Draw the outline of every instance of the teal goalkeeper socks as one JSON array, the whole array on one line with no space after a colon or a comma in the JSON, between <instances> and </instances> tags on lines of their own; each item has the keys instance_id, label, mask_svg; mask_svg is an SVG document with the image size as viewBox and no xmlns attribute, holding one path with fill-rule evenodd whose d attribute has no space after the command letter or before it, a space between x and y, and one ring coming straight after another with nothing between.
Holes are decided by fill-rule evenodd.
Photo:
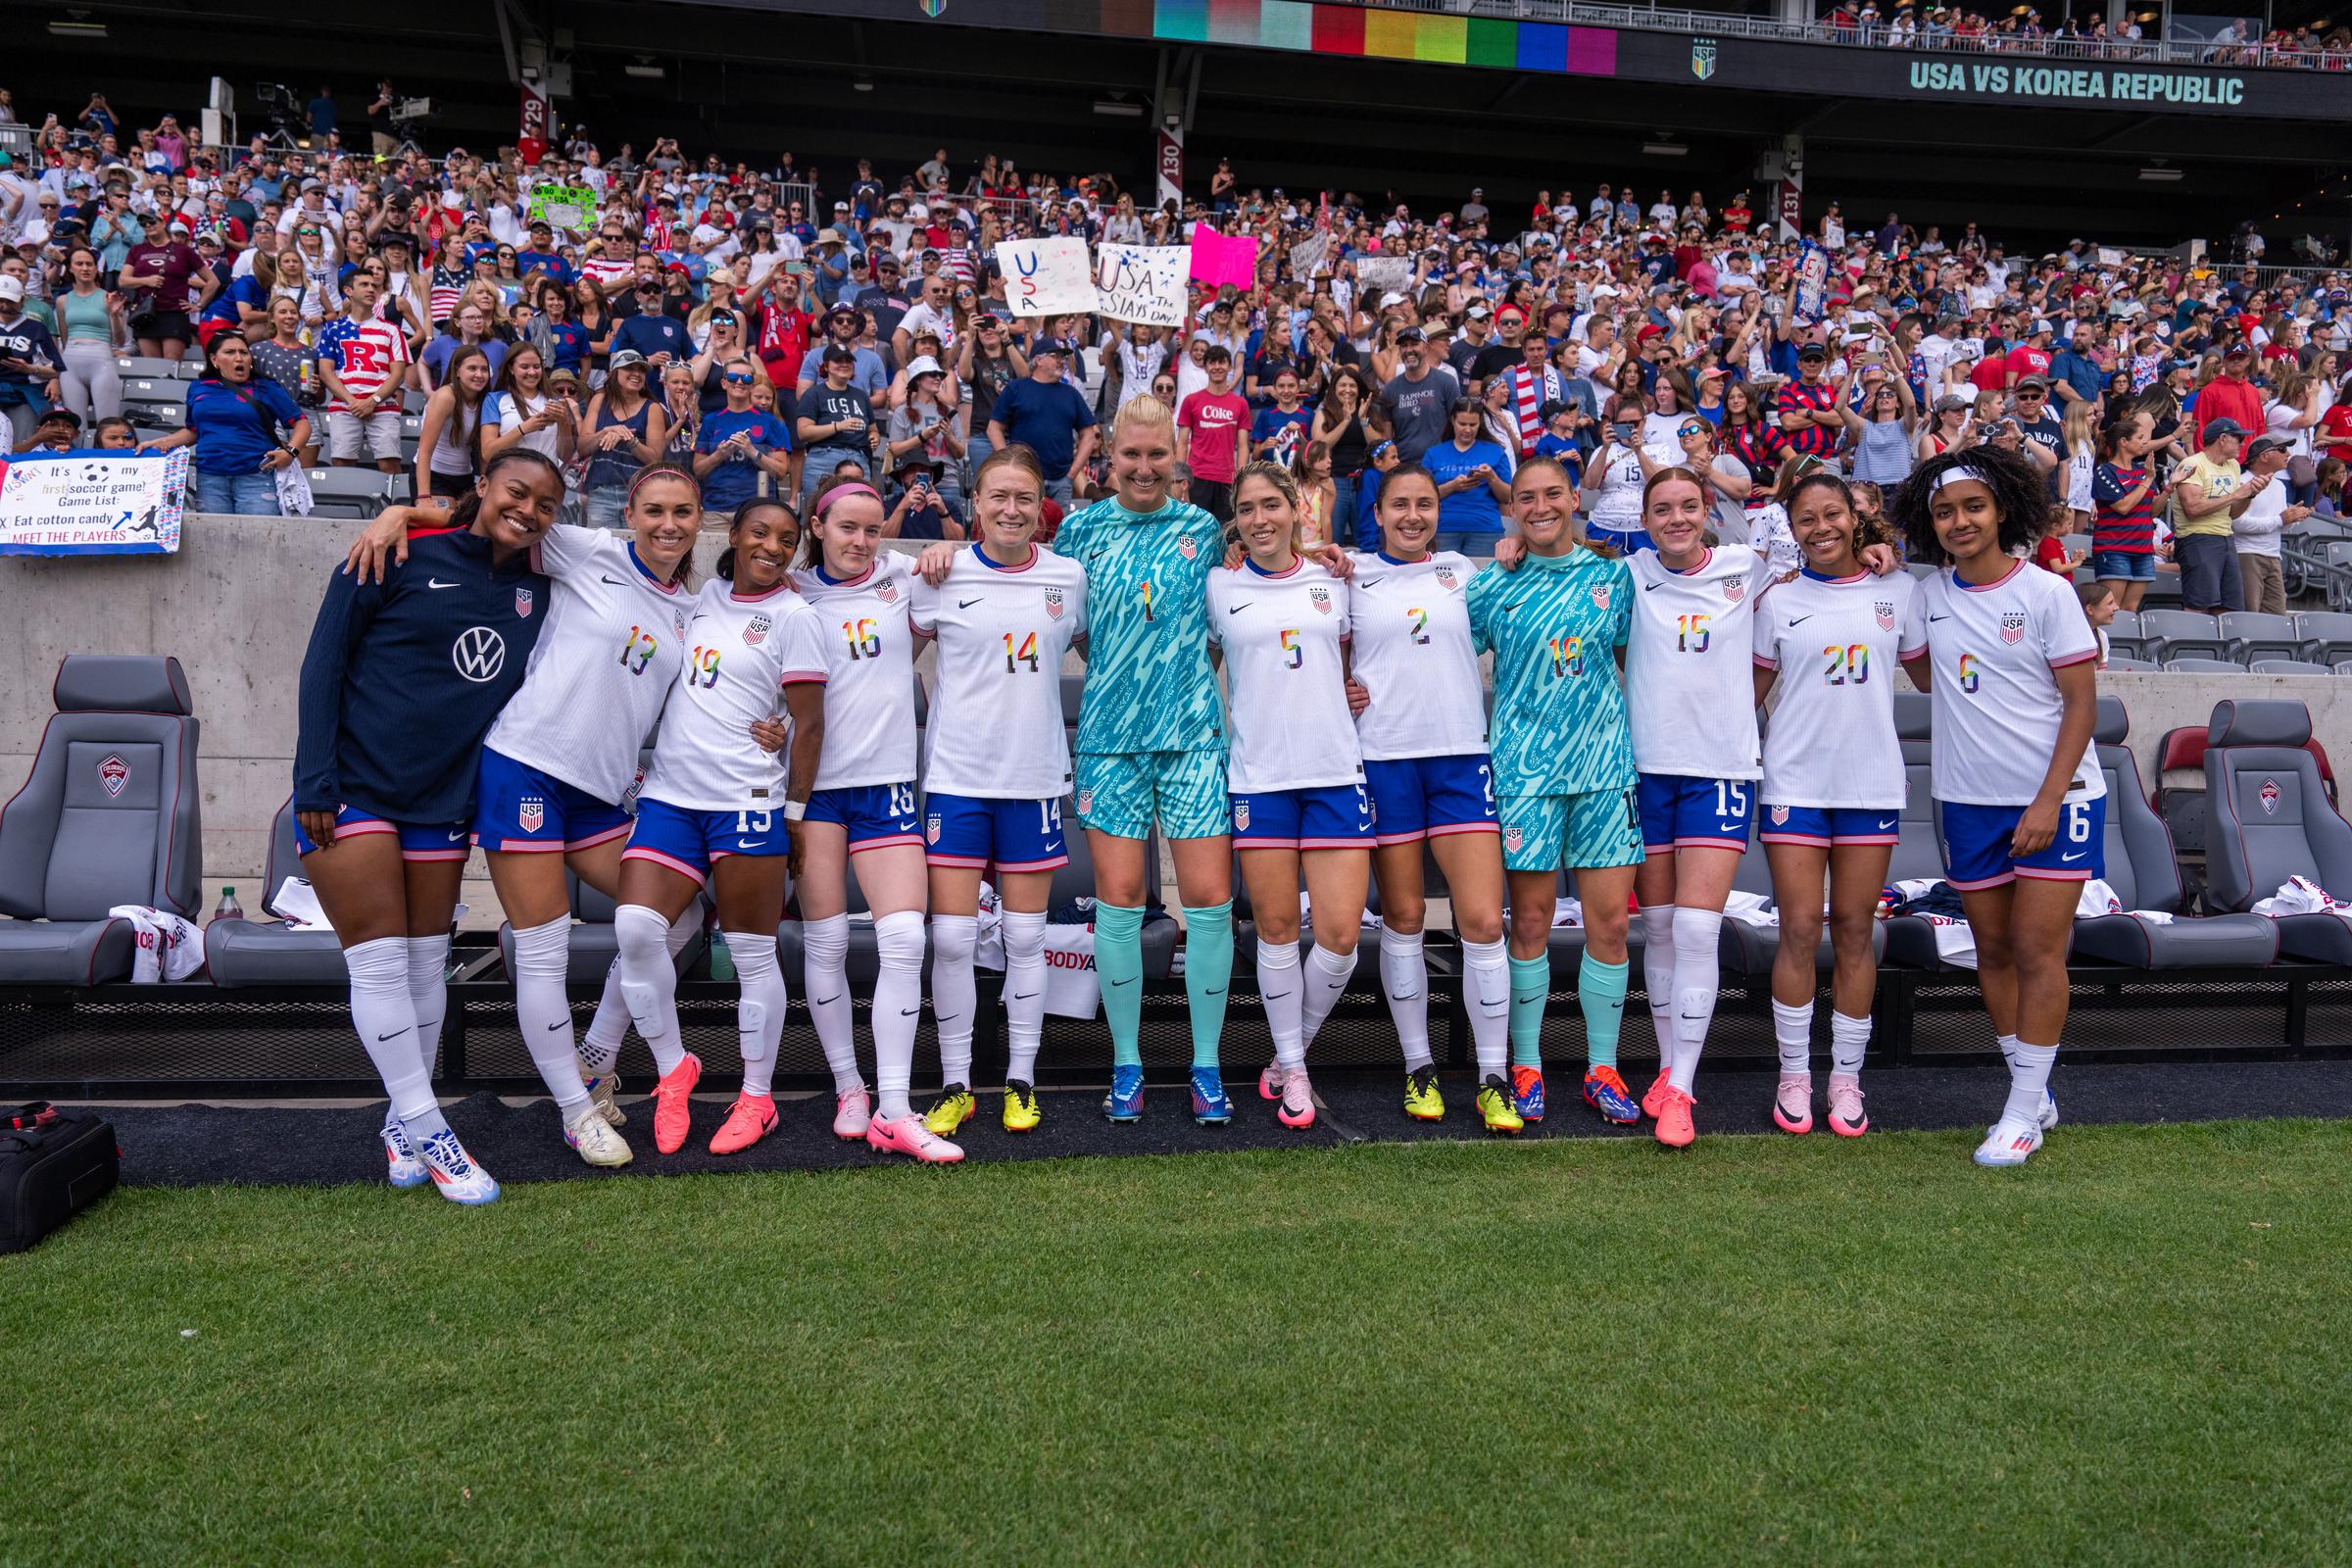
<instances>
[{"instance_id":1,"label":"teal goalkeeper socks","mask_svg":"<svg viewBox=\"0 0 2352 1568\"><path fill-rule=\"evenodd\" d=\"M1514 956L1509 959L1510 991L1508 1029L1512 1066L1541 1067L1541 1038L1544 1006L1551 983L1548 956L1526 959Z\"/></svg>"},{"instance_id":2,"label":"teal goalkeeper socks","mask_svg":"<svg viewBox=\"0 0 2352 1568\"><path fill-rule=\"evenodd\" d=\"M1627 960L1609 964L1596 959L1588 948L1583 957L1579 977L1579 995L1587 1031L1589 1067L1615 1066L1630 966Z\"/></svg>"},{"instance_id":3,"label":"teal goalkeeper socks","mask_svg":"<svg viewBox=\"0 0 2352 1568\"><path fill-rule=\"evenodd\" d=\"M1234 957L1231 900L1217 906L1204 907L1184 906L1186 924L1185 976L1194 1045L1194 1066L1215 1068L1219 1066L1219 1047Z\"/></svg>"},{"instance_id":4,"label":"teal goalkeeper socks","mask_svg":"<svg viewBox=\"0 0 2352 1568\"><path fill-rule=\"evenodd\" d=\"M1098 902L1095 910L1095 963L1102 991L1103 1013L1111 1036L1115 1065L1139 1065L1142 960L1141 928L1145 910L1139 906L1123 906Z\"/></svg>"}]
</instances>

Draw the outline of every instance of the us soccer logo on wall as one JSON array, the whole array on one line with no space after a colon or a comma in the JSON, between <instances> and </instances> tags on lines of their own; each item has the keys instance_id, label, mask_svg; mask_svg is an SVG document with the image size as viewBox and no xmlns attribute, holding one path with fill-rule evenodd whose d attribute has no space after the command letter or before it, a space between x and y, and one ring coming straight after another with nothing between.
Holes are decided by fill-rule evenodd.
<instances>
[{"instance_id":1,"label":"us soccer logo on wall","mask_svg":"<svg viewBox=\"0 0 2352 1568\"><path fill-rule=\"evenodd\" d=\"M1716 71L1718 60L1718 42L1711 38L1694 38L1691 45L1690 66L1692 75L1699 80L1711 79Z\"/></svg>"},{"instance_id":2,"label":"us soccer logo on wall","mask_svg":"<svg viewBox=\"0 0 2352 1568\"><path fill-rule=\"evenodd\" d=\"M109 798L119 798L126 786L129 775L129 768L119 756L110 754L98 764L97 769L102 786Z\"/></svg>"},{"instance_id":3,"label":"us soccer logo on wall","mask_svg":"<svg viewBox=\"0 0 2352 1568\"><path fill-rule=\"evenodd\" d=\"M514 595L514 612L518 618L529 618L533 612L534 605L534 590L527 588L516 588Z\"/></svg>"},{"instance_id":4,"label":"us soccer logo on wall","mask_svg":"<svg viewBox=\"0 0 2352 1568\"><path fill-rule=\"evenodd\" d=\"M2262 808L2266 814L2276 814L2281 794L2280 788L2275 778L2266 778L2260 788L2259 795Z\"/></svg>"},{"instance_id":5,"label":"us soccer logo on wall","mask_svg":"<svg viewBox=\"0 0 2352 1568\"><path fill-rule=\"evenodd\" d=\"M2002 615L1999 633L2002 642L2013 645L2021 643L2025 632L2027 616L2022 612L2007 612Z\"/></svg>"},{"instance_id":6,"label":"us soccer logo on wall","mask_svg":"<svg viewBox=\"0 0 2352 1568\"><path fill-rule=\"evenodd\" d=\"M1051 619L1059 619L1064 612L1064 599L1063 590L1058 587L1049 587L1044 590L1043 595L1046 611Z\"/></svg>"},{"instance_id":7,"label":"us soccer logo on wall","mask_svg":"<svg viewBox=\"0 0 2352 1568\"><path fill-rule=\"evenodd\" d=\"M763 642L772 624L771 617L765 613L759 613L754 616L743 632L743 641L748 646L757 647Z\"/></svg>"}]
</instances>

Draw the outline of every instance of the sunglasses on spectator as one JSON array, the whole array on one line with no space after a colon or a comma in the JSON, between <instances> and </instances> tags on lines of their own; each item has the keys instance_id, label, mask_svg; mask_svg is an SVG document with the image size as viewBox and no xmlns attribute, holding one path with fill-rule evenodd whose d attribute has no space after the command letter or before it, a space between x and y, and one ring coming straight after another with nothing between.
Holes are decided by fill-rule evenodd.
<instances>
[{"instance_id":1,"label":"sunglasses on spectator","mask_svg":"<svg viewBox=\"0 0 2352 1568\"><path fill-rule=\"evenodd\" d=\"M756 378L752 373L745 371L729 371L724 374L723 378L725 382L733 384L752 384Z\"/></svg>"}]
</instances>

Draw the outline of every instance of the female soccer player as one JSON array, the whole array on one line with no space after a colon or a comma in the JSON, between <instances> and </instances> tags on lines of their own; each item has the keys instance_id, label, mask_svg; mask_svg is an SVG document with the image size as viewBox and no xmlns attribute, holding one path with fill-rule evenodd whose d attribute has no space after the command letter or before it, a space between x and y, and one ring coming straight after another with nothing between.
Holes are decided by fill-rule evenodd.
<instances>
[{"instance_id":1,"label":"female soccer player","mask_svg":"<svg viewBox=\"0 0 2352 1568\"><path fill-rule=\"evenodd\" d=\"M1635 589L1625 563L1585 543L1573 512L1575 493L1565 469L1555 459L1534 458L1521 465L1513 483L1513 510L1528 551L1514 570L1480 572L1466 595L1475 649L1494 652L1494 766L1510 898L1510 1030L1514 1099L1524 1120L1541 1120L1546 1109L1540 1054L1543 1008L1550 987L1547 946L1558 868L1576 869L1589 939L1578 981L1589 1049L1584 1097L1607 1121L1631 1124L1642 1114L1615 1066L1627 972L1628 902L1642 858L1632 747L1615 655L1628 641Z\"/></svg>"},{"instance_id":2,"label":"female soccer player","mask_svg":"<svg viewBox=\"0 0 2352 1568\"><path fill-rule=\"evenodd\" d=\"M381 1134L392 1185L407 1188L432 1179L444 1197L464 1204L493 1201L499 1186L466 1152L435 1103L430 1083L443 1013L450 926L466 855L482 734L522 681L545 618L532 615L548 585L531 570L530 548L552 523L564 492L561 472L538 453L500 453L441 531L419 535L400 565L370 585L344 571L330 578L302 668L294 792L298 852L346 955L354 1023L391 1101Z\"/></svg>"},{"instance_id":3,"label":"female soccer player","mask_svg":"<svg viewBox=\"0 0 2352 1568\"><path fill-rule=\"evenodd\" d=\"M1996 448L1931 459L1894 496L1894 517L1932 563L1948 568L1919 584L1906 628L1906 671L1934 696L1933 787L1941 814L1946 876L1961 895L1979 955L1979 984L2013 1078L2003 1111L1973 1157L1986 1166L2023 1165L2057 1117L2046 1088L2068 1007L2067 959L2081 882L2103 875L2104 781L2093 751L2096 640L2067 581L2013 557L2041 534L2050 503L2045 483L2023 457Z\"/></svg>"},{"instance_id":4,"label":"female soccer player","mask_svg":"<svg viewBox=\"0 0 2352 1568\"><path fill-rule=\"evenodd\" d=\"M1377 502L1383 549L1356 558L1348 594L1351 664L1349 694L1375 817L1374 870L1381 897L1380 961L1384 988L1405 1058L1404 1111L1418 1120L1440 1120L1445 1109L1428 1039L1423 844L1443 870L1464 956L1469 1012L1479 1071L1478 1108L1489 1131L1509 1134L1523 1129L1507 1078L1510 975L1501 923L1503 872L1482 690L1466 597L1477 566L1458 553L1433 551L1443 512L1434 477L1415 464L1389 471Z\"/></svg>"},{"instance_id":5,"label":"female soccer player","mask_svg":"<svg viewBox=\"0 0 2352 1568\"><path fill-rule=\"evenodd\" d=\"M744 1087L709 1147L715 1155L737 1152L764 1137L778 1121L770 1091L788 995L775 951L790 865L800 855L802 818L814 784L824 730L825 647L818 614L788 583L790 512L778 502L754 499L738 508L729 529L729 547L692 612L680 685L667 704L623 860L614 923L623 995L666 1083L685 1060L676 1018L674 962L667 932L709 886L739 985L738 1029ZM659 1099L655 1119L656 1148L662 1153L677 1152L690 1132L690 1097L679 1093ZM755 738L755 728L773 722L780 693L792 720L790 769Z\"/></svg>"},{"instance_id":6,"label":"female soccer player","mask_svg":"<svg viewBox=\"0 0 2352 1568\"><path fill-rule=\"evenodd\" d=\"M1899 655L1916 651L1902 633L1916 583L1905 573L1874 578L1856 552L1871 543L1843 479L1816 471L1794 482L1788 498L1792 529L1806 562L1797 578L1774 586L1755 614L1753 703L1760 704L1778 679L1783 690L1764 738L1761 840L1766 847L1781 922L1771 989L1782 1069L1772 1114L1784 1131L1801 1135L1812 1129L1811 1033L1825 874L1834 963L1829 1127L1839 1136L1859 1137L1868 1127L1859 1076L1870 1034L1877 966L1873 945L1875 917L1905 798L1905 775L1895 732L1890 670Z\"/></svg>"},{"instance_id":7,"label":"female soccer player","mask_svg":"<svg viewBox=\"0 0 2352 1568\"><path fill-rule=\"evenodd\" d=\"M910 609L916 584L906 558L880 548L886 513L879 495L862 477L829 476L814 492L794 584L816 611L826 631L825 746L804 829L804 866L799 892L806 954L805 982L811 1018L837 1084L836 1135L931 1164L959 1161L961 1148L933 1134L909 1102L914 1036L920 1011L926 885L922 825L917 816ZM846 973L848 867L857 856L858 880L873 914L879 966L870 1006L877 1070L872 1108L858 1076Z\"/></svg>"},{"instance_id":8,"label":"female soccer player","mask_svg":"<svg viewBox=\"0 0 2352 1568\"><path fill-rule=\"evenodd\" d=\"M1626 664L1643 857L1635 887L1643 924L1645 988L1660 1052L1660 1074L1642 1102L1659 1142L1677 1148L1692 1142L1693 1076L1720 991L1718 948L1724 906L1747 839L1761 764L1749 677L1751 625L1759 600L1772 580L1769 563L1744 544L1706 545L1711 491L1699 474L1679 466L1654 472L1645 483L1642 524L1655 550L1638 552L1627 563L1636 588Z\"/></svg>"},{"instance_id":9,"label":"female soccer player","mask_svg":"<svg viewBox=\"0 0 2352 1568\"><path fill-rule=\"evenodd\" d=\"M975 544L959 549L941 585L916 584L911 621L916 634L937 639L926 760L924 832L931 906L932 1001L942 1061L943 1091L924 1118L931 1133L947 1137L975 1112L970 1085L979 883L994 865L1002 908L1009 1065L1001 1117L1006 1132L1031 1132L1042 1118L1033 1081L1044 1017L1044 943L1053 872L1067 861L1060 808L1071 771L1059 682L1064 652L1086 634L1086 582L1079 564L1036 547L1045 476L1031 448L1016 443L993 451L973 475Z\"/></svg>"},{"instance_id":10,"label":"female soccer player","mask_svg":"<svg viewBox=\"0 0 2352 1568\"><path fill-rule=\"evenodd\" d=\"M1298 553L1298 497L1295 479L1279 465L1255 462L1240 470L1234 492L1235 523L1247 557L1238 567L1212 569L1206 586L1207 635L1229 668L1233 732L1229 765L1233 829L1257 926L1256 971L1276 1058L1259 1079L1261 1098L1280 1101L1279 1120L1301 1129L1316 1119L1305 1050L1352 976L1374 839L1371 809L1347 692L1348 585ZM1301 974L1297 897L1303 870L1315 941Z\"/></svg>"}]
</instances>

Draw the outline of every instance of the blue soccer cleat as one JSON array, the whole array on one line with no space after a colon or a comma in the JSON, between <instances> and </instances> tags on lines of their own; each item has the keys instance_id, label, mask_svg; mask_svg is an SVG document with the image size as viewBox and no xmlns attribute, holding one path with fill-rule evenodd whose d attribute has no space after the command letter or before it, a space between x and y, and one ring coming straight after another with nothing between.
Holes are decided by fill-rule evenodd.
<instances>
[{"instance_id":1,"label":"blue soccer cleat","mask_svg":"<svg viewBox=\"0 0 2352 1568\"><path fill-rule=\"evenodd\" d=\"M1590 1066L1583 1082L1583 1098L1604 1120L1617 1124L1632 1124L1641 1121L1642 1110L1616 1068L1610 1064Z\"/></svg>"},{"instance_id":2,"label":"blue soccer cleat","mask_svg":"<svg viewBox=\"0 0 2352 1568\"><path fill-rule=\"evenodd\" d=\"M1202 1125L1226 1125L1233 1119L1233 1109L1222 1084L1220 1068L1213 1066L1194 1066L1190 1074L1192 1110L1197 1122Z\"/></svg>"},{"instance_id":3,"label":"blue soccer cleat","mask_svg":"<svg viewBox=\"0 0 2352 1568\"><path fill-rule=\"evenodd\" d=\"M1140 1064L1130 1065L1114 1065L1110 1091L1103 1102L1103 1111L1108 1120L1118 1123L1132 1123L1141 1119L1144 1105L1144 1071Z\"/></svg>"},{"instance_id":4,"label":"blue soccer cleat","mask_svg":"<svg viewBox=\"0 0 2352 1568\"><path fill-rule=\"evenodd\" d=\"M1540 1066L1513 1065L1510 1070L1511 1090L1514 1108L1524 1122L1541 1122L1545 1114L1544 1081Z\"/></svg>"}]
</instances>

